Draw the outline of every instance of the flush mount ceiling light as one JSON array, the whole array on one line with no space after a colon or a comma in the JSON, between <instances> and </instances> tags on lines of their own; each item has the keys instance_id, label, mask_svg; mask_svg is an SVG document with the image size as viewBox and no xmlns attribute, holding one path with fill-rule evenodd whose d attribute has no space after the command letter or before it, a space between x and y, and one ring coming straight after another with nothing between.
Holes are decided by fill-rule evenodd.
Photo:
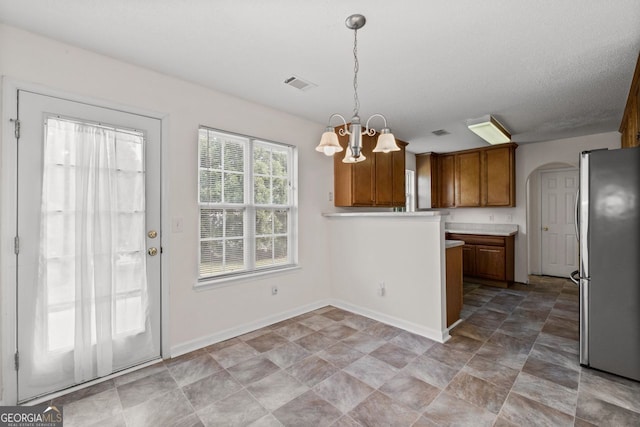
<instances>
[{"instance_id":1,"label":"flush mount ceiling light","mask_svg":"<svg viewBox=\"0 0 640 427\"><path fill-rule=\"evenodd\" d=\"M497 144L506 143L511 141L511 135L492 115L486 115L476 119L470 119L466 121L467 127L473 132L491 144Z\"/></svg>"},{"instance_id":2,"label":"flush mount ceiling light","mask_svg":"<svg viewBox=\"0 0 640 427\"><path fill-rule=\"evenodd\" d=\"M363 161L366 159L362 152L362 135L367 135L372 137L376 134L376 130L369 127L369 122L375 117L383 118L384 126L380 131L376 146L372 151L386 153L400 150L396 143L395 138L388 127L386 119L382 114L373 114L366 122L364 129L362 127L359 115L359 109L360 105L357 91L358 87L357 76L358 78L359 65L357 53L357 31L365 25L366 19L363 15L355 14L348 17L345 22L346 27L354 31L354 46L353 50L354 58L354 76L353 80L354 96L354 102L353 115L349 125L341 114L332 114L329 118L328 124L316 150L330 156L343 150L339 143L337 134L331 124L331 120L335 117L339 117L342 121L344 127L339 129L340 136L349 135L349 141L343 162L346 163L355 163Z\"/></svg>"}]
</instances>

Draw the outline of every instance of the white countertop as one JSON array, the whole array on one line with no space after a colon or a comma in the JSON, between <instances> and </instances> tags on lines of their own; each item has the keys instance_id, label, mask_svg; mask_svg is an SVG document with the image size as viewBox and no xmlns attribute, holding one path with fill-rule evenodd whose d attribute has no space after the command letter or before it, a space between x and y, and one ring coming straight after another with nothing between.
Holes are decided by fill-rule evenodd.
<instances>
[{"instance_id":1,"label":"white countertop","mask_svg":"<svg viewBox=\"0 0 640 427\"><path fill-rule=\"evenodd\" d=\"M367 212L340 212L322 213L322 216L327 217L378 217L395 218L418 217L440 217L449 215L449 212L429 211L403 212L390 212L384 211L374 212L371 211Z\"/></svg>"},{"instance_id":2,"label":"white countertop","mask_svg":"<svg viewBox=\"0 0 640 427\"><path fill-rule=\"evenodd\" d=\"M445 232L449 233L464 234L490 235L501 236L510 236L518 233L518 224L493 224L471 223L453 223L447 222L445 225Z\"/></svg>"},{"instance_id":3,"label":"white countertop","mask_svg":"<svg viewBox=\"0 0 640 427\"><path fill-rule=\"evenodd\" d=\"M445 240L445 248L447 249L456 247L461 246L463 246L465 242L460 240Z\"/></svg>"}]
</instances>

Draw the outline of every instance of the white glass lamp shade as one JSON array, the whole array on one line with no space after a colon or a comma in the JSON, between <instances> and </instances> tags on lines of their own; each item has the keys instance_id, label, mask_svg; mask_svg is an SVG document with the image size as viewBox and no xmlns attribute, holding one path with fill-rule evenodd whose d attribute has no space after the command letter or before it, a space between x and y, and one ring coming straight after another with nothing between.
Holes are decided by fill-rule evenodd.
<instances>
[{"instance_id":1,"label":"white glass lamp shade","mask_svg":"<svg viewBox=\"0 0 640 427\"><path fill-rule=\"evenodd\" d=\"M331 156L337 152L343 151L343 148L339 145L338 137L333 128L327 127L325 131L322 135L321 140L319 144L316 148L316 151L323 152L326 156Z\"/></svg>"},{"instance_id":2,"label":"white glass lamp shade","mask_svg":"<svg viewBox=\"0 0 640 427\"><path fill-rule=\"evenodd\" d=\"M397 144L394 136L391 132L389 128L384 128L380 131L380 135L378 137L376 146L373 150L373 152L379 152L388 153L392 151L401 151Z\"/></svg>"},{"instance_id":3,"label":"white glass lamp shade","mask_svg":"<svg viewBox=\"0 0 640 427\"><path fill-rule=\"evenodd\" d=\"M356 159L353 155L353 152L350 146L348 146L345 153L345 156L342 161L344 163L357 163L366 160L366 158L362 152L360 154Z\"/></svg>"}]
</instances>

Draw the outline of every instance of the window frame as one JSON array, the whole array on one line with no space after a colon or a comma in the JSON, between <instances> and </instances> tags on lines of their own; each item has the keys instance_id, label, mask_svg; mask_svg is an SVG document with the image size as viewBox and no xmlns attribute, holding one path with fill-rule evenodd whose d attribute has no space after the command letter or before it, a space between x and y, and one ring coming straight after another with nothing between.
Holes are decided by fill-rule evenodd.
<instances>
[{"instance_id":1,"label":"window frame","mask_svg":"<svg viewBox=\"0 0 640 427\"><path fill-rule=\"evenodd\" d=\"M197 192L198 215L198 248L197 279L195 287L204 287L216 285L249 277L286 271L299 268L298 263L298 154L296 146L266 139L227 131L203 125L199 125L198 129L197 148ZM200 131L213 132L232 139L244 141L244 181L243 185L244 199L242 203L214 202L201 202L200 197L202 185L200 176L201 166ZM240 270L201 275L202 242L207 239L202 238L202 209L240 209L244 211L243 238L245 268ZM287 179L289 183L288 188L288 194L289 204L267 204L255 202L255 178L257 174L254 170L254 149L257 145L273 146L287 151L288 161ZM285 209L289 211L287 222L287 245L288 259L286 263L274 265L258 266L256 256L256 212L260 209L270 209L274 210Z\"/></svg>"}]
</instances>

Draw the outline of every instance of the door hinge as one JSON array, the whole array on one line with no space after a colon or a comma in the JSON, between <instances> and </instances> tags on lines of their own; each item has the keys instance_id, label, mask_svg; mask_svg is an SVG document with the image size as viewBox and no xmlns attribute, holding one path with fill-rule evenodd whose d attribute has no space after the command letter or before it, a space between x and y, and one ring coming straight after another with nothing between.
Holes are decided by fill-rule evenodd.
<instances>
[{"instance_id":1,"label":"door hinge","mask_svg":"<svg viewBox=\"0 0 640 427\"><path fill-rule=\"evenodd\" d=\"M20 139L20 131L21 123L19 119L10 119L10 121L14 123L14 134L16 139Z\"/></svg>"},{"instance_id":2,"label":"door hinge","mask_svg":"<svg viewBox=\"0 0 640 427\"><path fill-rule=\"evenodd\" d=\"M14 252L17 256L19 254L20 248L20 240L19 236L15 236L14 239Z\"/></svg>"},{"instance_id":3,"label":"door hinge","mask_svg":"<svg viewBox=\"0 0 640 427\"><path fill-rule=\"evenodd\" d=\"M15 368L16 371L20 370L19 369L19 352L16 352L14 356Z\"/></svg>"}]
</instances>

